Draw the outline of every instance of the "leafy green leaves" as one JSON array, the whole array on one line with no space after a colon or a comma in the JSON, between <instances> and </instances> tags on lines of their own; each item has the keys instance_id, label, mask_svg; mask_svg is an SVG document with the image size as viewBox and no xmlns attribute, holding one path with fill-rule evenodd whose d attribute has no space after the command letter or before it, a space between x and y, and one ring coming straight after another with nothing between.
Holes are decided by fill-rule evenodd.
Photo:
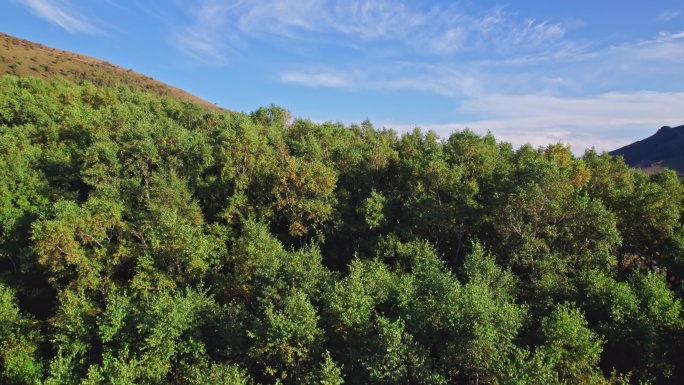
<instances>
[{"instance_id":1,"label":"leafy green leaves","mask_svg":"<svg viewBox=\"0 0 684 385\"><path fill-rule=\"evenodd\" d=\"M35 321L20 314L13 291L0 282L0 380L7 384L39 384L42 376L43 367L38 354L38 349L41 337Z\"/></svg>"},{"instance_id":2,"label":"leafy green leaves","mask_svg":"<svg viewBox=\"0 0 684 385\"><path fill-rule=\"evenodd\" d=\"M378 130L368 121L350 126L292 118L285 109L271 105L249 115L208 113L197 106L123 87L112 89L9 77L0 79L0 379L4 383L88 384L111 383L309 383L503 384L602 383L609 381L681 382L683 331L681 292L684 279L683 186L672 171L650 176L629 170L623 161L590 151L579 159L561 144L536 149L528 145L514 150L510 144L464 129L445 138L417 129L401 135L389 129Z\"/></svg>"}]
</instances>

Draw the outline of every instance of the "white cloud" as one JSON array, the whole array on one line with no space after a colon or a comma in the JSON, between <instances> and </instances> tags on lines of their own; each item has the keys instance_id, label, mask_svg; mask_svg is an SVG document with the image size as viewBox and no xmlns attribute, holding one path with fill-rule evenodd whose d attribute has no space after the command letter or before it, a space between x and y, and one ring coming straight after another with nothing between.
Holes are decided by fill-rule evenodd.
<instances>
[{"instance_id":1,"label":"white cloud","mask_svg":"<svg viewBox=\"0 0 684 385\"><path fill-rule=\"evenodd\" d=\"M612 116L611 121L618 126L629 121L633 122L643 116L678 117L684 120L684 110L680 108L684 100L684 93L665 93L649 91L627 93L623 92L615 92L586 97L561 97L549 95L521 95L517 96L503 95L491 95L464 102L460 110L470 114L474 113L497 117L518 118L537 116L545 116L555 121L562 121L575 120L579 117L600 117L603 121L606 116Z\"/></svg>"},{"instance_id":2,"label":"white cloud","mask_svg":"<svg viewBox=\"0 0 684 385\"><path fill-rule=\"evenodd\" d=\"M315 21L327 18L323 2L316 0L253 0L248 2L242 2L236 7L235 22L233 26L237 26L243 33L254 34L268 33L293 37L296 31L310 31L318 29Z\"/></svg>"},{"instance_id":3,"label":"white cloud","mask_svg":"<svg viewBox=\"0 0 684 385\"><path fill-rule=\"evenodd\" d=\"M413 90L442 95L453 99L461 107L454 114L471 118L447 124L436 124L428 122L414 122L424 128L436 130L441 135L446 136L452 131L468 127L483 134L490 129L499 139L512 142L517 146L527 142L538 145L560 142L571 144L575 153L580 155L586 148L594 147L598 150L612 150L647 136L663 125L684 125L684 93L679 91L684 87L684 80L679 80L680 64L684 59L684 33L662 33L657 37L646 41L593 50L586 50L574 55L545 57L528 66L517 60L455 62L447 64L401 63L384 63L357 71L338 71L330 69L320 73L313 71L310 78L290 79L298 84L344 88L383 90ZM673 92L643 90L659 88L648 85L662 83ZM414 125L401 124L390 128L411 130Z\"/></svg>"},{"instance_id":4,"label":"white cloud","mask_svg":"<svg viewBox=\"0 0 684 385\"><path fill-rule=\"evenodd\" d=\"M442 135L468 127L482 133L490 130L500 139L519 145L527 142L537 145L560 142L569 143L577 154L592 146L599 150L611 150L649 135L662 125L684 125L684 92L684 79L679 76L684 54L684 32L664 32L647 40L627 42L606 46L594 41L573 39L571 32L584 26L581 21L527 18L502 7L481 11L452 6L420 7L420 3L403 0L255 0L235 2L228 6L218 0L203 0L181 40L189 52L221 62L231 47L257 39L268 44L288 44L293 50L333 46L362 47L356 56L340 55L341 60L308 61L304 66L295 59L277 66L281 82L311 87L326 87L350 90L417 91L445 96L460 106L456 112L463 120L444 124L417 121L424 129L434 129ZM363 50L373 51L377 46L392 52L387 55L366 55ZM412 129L413 125L400 125L393 128ZM664 14L663 18L674 18L680 15Z\"/></svg>"},{"instance_id":5,"label":"white cloud","mask_svg":"<svg viewBox=\"0 0 684 385\"><path fill-rule=\"evenodd\" d=\"M102 32L99 29L92 25L88 18L81 13L74 5L66 1L54 0L12 0L15 2L28 7L30 11L39 17L49 22L62 28L68 32L74 34L78 33L95 34Z\"/></svg>"},{"instance_id":6,"label":"white cloud","mask_svg":"<svg viewBox=\"0 0 684 385\"><path fill-rule=\"evenodd\" d=\"M429 14L410 7L410 2L398 0L253 0L249 2L240 3L240 7L236 7L234 17L236 21L235 26L245 35L269 35L286 36L293 39L307 39L312 31L322 34L339 34L364 40L381 39L396 39L405 36L408 30L427 23Z\"/></svg>"},{"instance_id":7,"label":"white cloud","mask_svg":"<svg viewBox=\"0 0 684 385\"><path fill-rule=\"evenodd\" d=\"M657 21L664 22L668 22L672 20L681 16L681 12L677 11L665 11L667 12L663 12L656 17L655 20Z\"/></svg>"},{"instance_id":8,"label":"white cloud","mask_svg":"<svg viewBox=\"0 0 684 385\"><path fill-rule=\"evenodd\" d=\"M682 39L684 38L684 31L682 31L678 33L660 32L658 41L661 42L670 42L675 40Z\"/></svg>"},{"instance_id":9,"label":"white cloud","mask_svg":"<svg viewBox=\"0 0 684 385\"><path fill-rule=\"evenodd\" d=\"M402 89L415 90L447 96L460 98L475 95L481 93L481 86L479 82L478 76L469 71L465 71L447 66L423 64L411 64L405 63L400 67L400 71L392 77L383 79L376 80L368 85L376 89ZM383 72L383 68L377 68L378 75L373 77L378 78Z\"/></svg>"},{"instance_id":10,"label":"white cloud","mask_svg":"<svg viewBox=\"0 0 684 385\"><path fill-rule=\"evenodd\" d=\"M538 22L529 18L520 28L513 29L512 34L512 39L515 44L531 44L537 46L541 45L549 41L553 41L561 38L565 35L566 31L565 27L559 23L551 23L546 21Z\"/></svg>"},{"instance_id":11,"label":"white cloud","mask_svg":"<svg viewBox=\"0 0 684 385\"><path fill-rule=\"evenodd\" d=\"M331 7L332 11L329 17L332 22L330 27L346 35L353 36L366 40L375 39L395 39L404 37L412 29L423 26L429 21L431 15L410 7L410 3L394 0L385 0L363 1L357 0L353 1L338 1Z\"/></svg>"},{"instance_id":12,"label":"white cloud","mask_svg":"<svg viewBox=\"0 0 684 385\"><path fill-rule=\"evenodd\" d=\"M449 28L442 34L436 37L429 42L429 46L431 51L438 54L450 54L462 50L467 41L467 32L463 27L455 26L456 27Z\"/></svg>"},{"instance_id":13,"label":"white cloud","mask_svg":"<svg viewBox=\"0 0 684 385\"><path fill-rule=\"evenodd\" d=\"M281 81L288 83L291 83L303 85L311 87L323 87L348 88L355 85L356 81L351 81L348 74L344 73L320 72L316 73L298 72L289 72L281 75Z\"/></svg>"},{"instance_id":14,"label":"white cloud","mask_svg":"<svg viewBox=\"0 0 684 385\"><path fill-rule=\"evenodd\" d=\"M198 62L208 65L222 66L228 63L227 58L215 41L210 32L199 29L197 30L190 30L183 34L179 34L175 36L175 43L184 52Z\"/></svg>"},{"instance_id":15,"label":"white cloud","mask_svg":"<svg viewBox=\"0 0 684 385\"><path fill-rule=\"evenodd\" d=\"M662 33L652 39L635 42L630 42L608 47L591 49L590 45L580 45L569 42L554 53L537 55L513 54L500 60L487 60L453 64L454 68L459 68L472 74L477 78L483 93L522 94L530 94L544 92L552 94L583 95L620 90L627 91L637 91L647 89L660 89L674 91L684 89L684 80L681 76L681 63L684 59L684 33Z\"/></svg>"},{"instance_id":16,"label":"white cloud","mask_svg":"<svg viewBox=\"0 0 684 385\"><path fill-rule=\"evenodd\" d=\"M528 142L536 146L560 142L570 144L575 154L581 154L587 148L594 147L599 151L610 151L650 135L663 125L675 126L684 124L684 92L669 93L646 91L638 92L617 92L594 95L582 98L560 97L548 95L489 95L464 102L458 112L463 114L480 116L484 118L446 124L420 124L425 129L432 129L442 136L448 136L450 132L468 127L476 132L483 133L490 131L500 140L509 141L517 147Z\"/></svg>"},{"instance_id":17,"label":"white cloud","mask_svg":"<svg viewBox=\"0 0 684 385\"><path fill-rule=\"evenodd\" d=\"M394 65L387 65L367 66L359 70L342 70L328 69L322 70L314 69L306 71L286 71L280 77L281 81L309 87L327 87L345 89L386 91L391 90L414 90L451 97L461 97L480 93L480 86L476 77L472 74L445 66L416 63L394 63Z\"/></svg>"},{"instance_id":18,"label":"white cloud","mask_svg":"<svg viewBox=\"0 0 684 385\"><path fill-rule=\"evenodd\" d=\"M475 114L484 117L446 123L418 122L411 123L375 122L376 126L391 128L401 133L410 131L419 126L423 131L432 130L445 139L453 132L468 129L480 134L492 133L497 140L511 143L515 148L528 143L535 147L558 143L569 144L574 154L581 156L585 150L594 147L598 152L614 150L652 135L663 125L676 126L684 124L684 111L680 108L684 103L684 92L668 93L644 91L628 93L606 93L580 98L558 97L538 94L524 95L492 95L474 99L464 103L459 112L465 114Z\"/></svg>"},{"instance_id":19,"label":"white cloud","mask_svg":"<svg viewBox=\"0 0 684 385\"><path fill-rule=\"evenodd\" d=\"M229 33L225 33L224 29L227 24L231 22L232 12L240 8L244 1L238 1L232 4L221 0L204 0L201 6L190 10L191 24L173 34L174 45L191 57L202 64L220 66L226 65L229 61L227 53L235 50L233 46L239 45L239 38Z\"/></svg>"},{"instance_id":20,"label":"white cloud","mask_svg":"<svg viewBox=\"0 0 684 385\"><path fill-rule=\"evenodd\" d=\"M190 11L191 24L183 30L183 39L178 39L190 53L216 58L237 40L246 41L257 38L276 44L286 39L289 44L316 44L358 46L363 43L378 42L395 44L397 52L410 47L413 51L443 56L449 56L464 50L482 50L507 51L513 45L528 52L542 50L555 49L551 43L556 43L564 37L568 27L559 22L540 20L522 19L515 13L496 8L481 15L475 15L455 6L443 7L438 6L422 7L417 3L404 0L260 0L240 1L228 4L217 0L202 0L199 6ZM204 47L215 47L210 52Z\"/></svg>"}]
</instances>

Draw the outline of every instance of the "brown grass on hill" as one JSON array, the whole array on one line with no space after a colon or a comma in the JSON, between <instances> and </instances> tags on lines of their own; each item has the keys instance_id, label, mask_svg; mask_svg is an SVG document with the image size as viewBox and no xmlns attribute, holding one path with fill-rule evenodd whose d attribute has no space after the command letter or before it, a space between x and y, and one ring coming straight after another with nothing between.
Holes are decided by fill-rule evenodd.
<instances>
[{"instance_id":1,"label":"brown grass on hill","mask_svg":"<svg viewBox=\"0 0 684 385\"><path fill-rule=\"evenodd\" d=\"M57 49L5 34L0 32L0 74L10 74L18 76L33 76L48 80L57 77L61 77L78 84L89 82L99 86L113 87L122 84L135 88L139 88L158 95L194 102L210 111L217 111L230 112L225 109L217 106L187 92L133 71L122 68L105 61L83 55Z\"/></svg>"}]
</instances>

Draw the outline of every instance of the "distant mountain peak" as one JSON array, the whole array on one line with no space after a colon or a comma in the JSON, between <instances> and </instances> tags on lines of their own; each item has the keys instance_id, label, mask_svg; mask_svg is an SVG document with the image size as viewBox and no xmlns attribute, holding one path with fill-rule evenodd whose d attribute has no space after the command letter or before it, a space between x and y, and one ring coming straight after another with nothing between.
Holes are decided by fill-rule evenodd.
<instances>
[{"instance_id":1,"label":"distant mountain peak","mask_svg":"<svg viewBox=\"0 0 684 385\"><path fill-rule=\"evenodd\" d=\"M655 134L651 136L610 152L611 155L621 155L630 167L638 168L648 173L654 173L662 171L666 167L675 170L680 174L684 174L684 125L674 127L668 126L662 126Z\"/></svg>"}]
</instances>

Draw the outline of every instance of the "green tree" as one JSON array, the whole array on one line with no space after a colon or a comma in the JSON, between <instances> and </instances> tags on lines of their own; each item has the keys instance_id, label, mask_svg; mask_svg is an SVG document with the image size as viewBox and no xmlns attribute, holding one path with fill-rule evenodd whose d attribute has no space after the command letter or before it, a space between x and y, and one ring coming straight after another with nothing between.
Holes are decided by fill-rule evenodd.
<instances>
[{"instance_id":1,"label":"green tree","mask_svg":"<svg viewBox=\"0 0 684 385\"><path fill-rule=\"evenodd\" d=\"M636 380L652 382L676 381L679 374L675 371L678 345L681 340L682 320L682 307L681 302L668 287L662 275L651 273L645 275L634 273L627 282L618 282L611 278L595 274L586 274L584 286L587 294L588 314L598 325L597 329L606 337L604 362L607 370L614 368L623 373L632 372Z\"/></svg>"},{"instance_id":2,"label":"green tree","mask_svg":"<svg viewBox=\"0 0 684 385\"><path fill-rule=\"evenodd\" d=\"M456 268L457 259L463 238L467 228L467 224L477 205L473 198L477 188L475 184L464 181L462 169L457 164L448 164L441 147L437 143L438 138L427 133L424 142L425 150L418 156L405 160L404 165L406 172L411 178L407 186L406 213L407 220L412 223L416 232L451 253L451 260L452 268ZM454 239L456 244L451 244Z\"/></svg>"},{"instance_id":3,"label":"green tree","mask_svg":"<svg viewBox=\"0 0 684 385\"><path fill-rule=\"evenodd\" d=\"M574 291L572 279L580 269L594 269L606 272L616 271L617 261L614 253L620 242L616 216L606 208L599 200L590 198L581 190L587 178L583 163L573 158L568 149L552 145L545 151L537 151L524 147L518 150L515 174L518 180L512 191L494 213L494 228L500 241L494 247L505 262L524 282L525 300L535 307L548 307L551 303L571 299Z\"/></svg>"},{"instance_id":4,"label":"green tree","mask_svg":"<svg viewBox=\"0 0 684 385\"><path fill-rule=\"evenodd\" d=\"M324 223L332 218L333 210L336 200L333 194L336 181L335 171L321 162L307 162L299 158L287 156L282 160L281 167L277 172L273 190L275 201L275 208L287 219L289 236L299 237L301 245L305 242L305 237L313 231L316 232Z\"/></svg>"},{"instance_id":5,"label":"green tree","mask_svg":"<svg viewBox=\"0 0 684 385\"><path fill-rule=\"evenodd\" d=\"M70 290L63 290L58 297L58 308L55 314L50 320L52 328L49 338L52 346L57 354L49 361L48 374L45 384L49 385L68 384L77 384L86 374L91 362L89 356L97 355L96 336L96 313L100 310L96 303L87 297L84 287L74 291Z\"/></svg>"},{"instance_id":6,"label":"green tree","mask_svg":"<svg viewBox=\"0 0 684 385\"><path fill-rule=\"evenodd\" d=\"M43 211L49 206L49 187L44 174L40 171L39 164L41 156L41 148L31 143L30 136L36 132L35 128L30 126L11 126L0 125L0 260L10 262L14 274L18 273L21 269L22 262L21 258L22 250L29 246L29 234L31 222Z\"/></svg>"},{"instance_id":7,"label":"green tree","mask_svg":"<svg viewBox=\"0 0 684 385\"><path fill-rule=\"evenodd\" d=\"M502 374L506 373L511 356L515 349L514 342L522 325L525 311L514 303L514 280L508 272L501 271L496 265L493 258L487 255L481 246L475 244L474 251L467 256L464 266L465 284L461 284L445 267L429 246L415 247L411 276L407 278L399 305L402 310L402 318L406 319L406 327L416 342L427 349L434 362L426 361L426 367L437 376L444 376L449 381L465 381L497 383Z\"/></svg>"},{"instance_id":8,"label":"green tree","mask_svg":"<svg viewBox=\"0 0 684 385\"><path fill-rule=\"evenodd\" d=\"M624 239L620 250L622 258L637 257L639 262L650 268L661 266L668 248L678 232L681 228L682 204L684 197L684 189L675 172L668 169L662 173L650 176L640 173L634 174L634 188L631 194L625 196L621 206L621 220L618 226Z\"/></svg>"},{"instance_id":9,"label":"green tree","mask_svg":"<svg viewBox=\"0 0 684 385\"><path fill-rule=\"evenodd\" d=\"M514 342L522 325L525 314L525 310L515 303L515 281L510 272L502 271L495 263L493 257L489 256L479 244L474 244L473 250L465 257L464 272L467 281L458 299L457 305L460 310L455 318L450 320L449 328L453 336L453 344L448 349L458 361L460 372L472 380L490 383L498 383L500 377L509 370L510 358L515 348Z\"/></svg>"},{"instance_id":10,"label":"green tree","mask_svg":"<svg viewBox=\"0 0 684 385\"><path fill-rule=\"evenodd\" d=\"M39 384L43 374L43 368L38 348L41 341L41 337L38 327L37 322L21 314L13 291L0 282L0 381L6 384Z\"/></svg>"},{"instance_id":11,"label":"green tree","mask_svg":"<svg viewBox=\"0 0 684 385\"><path fill-rule=\"evenodd\" d=\"M149 255L154 266L153 270L147 270L145 274L154 276L163 281L173 282L181 287L190 283L197 283L211 267L217 265L220 256L225 252L221 241L206 230L200 206L193 198L185 182L173 171L153 173L150 180L148 211L142 217L137 230L136 236L142 243L140 252ZM145 286L142 274L136 282ZM141 274L146 265L140 264Z\"/></svg>"},{"instance_id":12,"label":"green tree","mask_svg":"<svg viewBox=\"0 0 684 385\"><path fill-rule=\"evenodd\" d=\"M272 378L279 379L287 383L297 383L309 372L321 348L323 332L318 326L319 317L316 310L305 294L297 290L293 290L283 301L282 306L268 305L262 317L255 320L252 328L248 333L254 340L254 344L248 353L263 369L264 374Z\"/></svg>"},{"instance_id":13,"label":"green tree","mask_svg":"<svg viewBox=\"0 0 684 385\"><path fill-rule=\"evenodd\" d=\"M274 149L269 143L267 129L257 125L245 115L234 114L224 123L217 130L212 136L214 142L215 174L210 174L206 181L204 205L209 214L209 219L220 216L229 223L233 223L248 219L270 218L272 214L268 212L270 196L271 182L277 162L274 157Z\"/></svg>"},{"instance_id":14,"label":"green tree","mask_svg":"<svg viewBox=\"0 0 684 385\"><path fill-rule=\"evenodd\" d=\"M447 381L441 370L436 370L434 361L430 358L428 350L413 340L413 336L405 330L405 323L401 318L393 322L379 315L375 323L375 334L371 342L371 353L363 360L369 379L369 383L441 384L446 384Z\"/></svg>"},{"instance_id":15,"label":"green tree","mask_svg":"<svg viewBox=\"0 0 684 385\"><path fill-rule=\"evenodd\" d=\"M50 214L46 213L44 218L33 223L33 233L34 249L38 256L38 261L49 273L49 281L57 287L86 288L100 291L105 295L108 289L110 281L119 268L130 256L117 240L118 236L125 231L126 225L122 218L123 208L120 202L94 196L81 206L71 201L59 201L55 203Z\"/></svg>"},{"instance_id":16,"label":"green tree","mask_svg":"<svg viewBox=\"0 0 684 385\"><path fill-rule=\"evenodd\" d=\"M598 367L604 341L596 333L589 329L582 313L577 309L565 303L557 306L551 314L542 321L541 333L543 344L539 349L542 354L552 365L557 374L559 383L580 384L598 384L606 383Z\"/></svg>"},{"instance_id":17,"label":"green tree","mask_svg":"<svg viewBox=\"0 0 684 385\"><path fill-rule=\"evenodd\" d=\"M340 385L344 383L344 380L342 374L342 369L332 358L329 352L327 350L323 355L323 360L320 365L319 369L314 373L314 378L313 382L318 383L322 385Z\"/></svg>"},{"instance_id":18,"label":"green tree","mask_svg":"<svg viewBox=\"0 0 684 385\"><path fill-rule=\"evenodd\" d=\"M391 292L394 285L393 278L385 265L378 260L362 261L355 258L349 266L349 273L343 278L334 282L329 288L325 296L322 318L325 329L329 334L329 345L337 353L348 375L353 378L357 378L362 375L359 370L362 359L368 355L367 341L373 333L373 319L377 317L383 304L390 300Z\"/></svg>"},{"instance_id":19,"label":"green tree","mask_svg":"<svg viewBox=\"0 0 684 385\"><path fill-rule=\"evenodd\" d=\"M87 377L90 383L137 383L162 384L170 381L183 383L185 378L190 383L199 376L198 368L206 368L205 377L209 382L213 377L241 379L241 373L230 368L210 364L206 354L204 329L218 310L216 303L205 291L188 289L184 291L170 291L162 290L147 296L145 301L134 301L125 293L113 293L109 296L107 309L98 317L98 339L102 347L102 356L101 363L94 359L89 369Z\"/></svg>"}]
</instances>

